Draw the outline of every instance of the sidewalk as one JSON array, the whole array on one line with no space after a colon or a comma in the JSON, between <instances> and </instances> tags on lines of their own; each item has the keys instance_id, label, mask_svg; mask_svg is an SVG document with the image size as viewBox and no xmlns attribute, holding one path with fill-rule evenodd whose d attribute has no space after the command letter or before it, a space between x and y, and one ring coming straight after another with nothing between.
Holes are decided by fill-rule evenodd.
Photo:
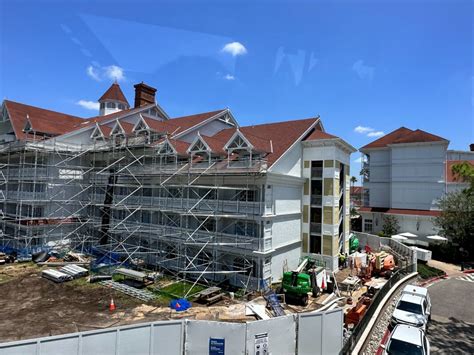
<instances>
[{"instance_id":1,"label":"sidewalk","mask_svg":"<svg viewBox=\"0 0 474 355\"><path fill-rule=\"evenodd\" d=\"M462 272L460 266L439 261L435 260L431 260L427 262L428 267L429 266L434 267L443 271L449 276L456 276L462 274Z\"/></svg>"}]
</instances>

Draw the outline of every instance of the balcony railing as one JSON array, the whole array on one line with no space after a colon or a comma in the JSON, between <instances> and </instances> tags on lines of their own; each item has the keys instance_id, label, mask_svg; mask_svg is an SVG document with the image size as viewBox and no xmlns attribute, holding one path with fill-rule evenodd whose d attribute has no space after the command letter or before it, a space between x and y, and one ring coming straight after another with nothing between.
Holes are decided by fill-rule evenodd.
<instances>
[{"instance_id":1,"label":"balcony railing","mask_svg":"<svg viewBox=\"0 0 474 355\"><path fill-rule=\"evenodd\" d=\"M313 234L321 234L321 230L322 224L320 223L311 222L310 225L310 233Z\"/></svg>"},{"instance_id":2,"label":"balcony railing","mask_svg":"<svg viewBox=\"0 0 474 355\"><path fill-rule=\"evenodd\" d=\"M314 178L322 178L323 174L323 168L321 167L312 167L311 170L311 177Z\"/></svg>"},{"instance_id":3,"label":"balcony railing","mask_svg":"<svg viewBox=\"0 0 474 355\"><path fill-rule=\"evenodd\" d=\"M316 205L321 206L322 204L322 195L311 195L311 205Z\"/></svg>"}]
</instances>

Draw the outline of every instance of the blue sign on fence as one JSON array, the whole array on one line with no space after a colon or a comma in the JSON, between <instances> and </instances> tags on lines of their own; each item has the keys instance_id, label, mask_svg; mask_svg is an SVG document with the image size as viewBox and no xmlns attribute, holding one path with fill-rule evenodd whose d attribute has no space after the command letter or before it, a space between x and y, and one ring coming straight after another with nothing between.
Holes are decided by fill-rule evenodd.
<instances>
[{"instance_id":1,"label":"blue sign on fence","mask_svg":"<svg viewBox=\"0 0 474 355\"><path fill-rule=\"evenodd\" d=\"M209 338L209 355L224 355L225 353L225 339L223 338Z\"/></svg>"}]
</instances>

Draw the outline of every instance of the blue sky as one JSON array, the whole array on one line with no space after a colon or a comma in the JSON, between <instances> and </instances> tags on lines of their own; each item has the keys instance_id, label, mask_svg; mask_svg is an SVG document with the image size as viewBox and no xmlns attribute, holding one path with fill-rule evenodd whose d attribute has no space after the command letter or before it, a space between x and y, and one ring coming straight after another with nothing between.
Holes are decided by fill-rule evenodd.
<instances>
[{"instance_id":1,"label":"blue sky","mask_svg":"<svg viewBox=\"0 0 474 355\"><path fill-rule=\"evenodd\" d=\"M358 148L382 134L403 126L422 129L449 139L451 149L466 149L474 140L473 94L474 10L471 0L369 1L209 1L18 1L7 0L0 3L0 97L85 117L94 115L95 111L83 107L98 99L116 77L129 100L133 103L133 84L143 81L157 88L157 101L172 117L229 107L242 125L320 116L328 132L339 136ZM359 165L353 163L351 172L358 173Z\"/></svg>"}]
</instances>

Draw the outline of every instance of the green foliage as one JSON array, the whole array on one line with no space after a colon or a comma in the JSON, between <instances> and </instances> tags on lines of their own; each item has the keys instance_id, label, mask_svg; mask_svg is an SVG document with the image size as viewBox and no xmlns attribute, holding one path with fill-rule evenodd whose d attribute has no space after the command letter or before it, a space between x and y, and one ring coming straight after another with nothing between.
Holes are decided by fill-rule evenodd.
<instances>
[{"instance_id":1,"label":"green foliage","mask_svg":"<svg viewBox=\"0 0 474 355\"><path fill-rule=\"evenodd\" d=\"M452 172L458 180L464 181L470 183L470 188L468 189L471 193L474 192L474 166L468 162L467 161L463 161L463 162L456 164L452 166Z\"/></svg>"},{"instance_id":2,"label":"green foliage","mask_svg":"<svg viewBox=\"0 0 474 355\"><path fill-rule=\"evenodd\" d=\"M445 272L439 269L429 266L426 264L422 263L418 263L417 265L417 269L419 276L423 279L429 279L431 278L445 275Z\"/></svg>"},{"instance_id":3,"label":"green foliage","mask_svg":"<svg viewBox=\"0 0 474 355\"><path fill-rule=\"evenodd\" d=\"M385 236L389 237L393 235L398 233L399 227L398 220L395 216L391 215L384 215L383 217L383 221L384 223L382 227L382 232Z\"/></svg>"},{"instance_id":4,"label":"green foliage","mask_svg":"<svg viewBox=\"0 0 474 355\"><path fill-rule=\"evenodd\" d=\"M441 215L435 218L435 223L440 229L440 233L448 238L464 250L465 257L474 257L474 190L467 189L462 191L450 193L443 197L439 202L439 206L441 210Z\"/></svg>"},{"instance_id":5,"label":"green foliage","mask_svg":"<svg viewBox=\"0 0 474 355\"><path fill-rule=\"evenodd\" d=\"M356 177L354 176L352 176L350 180L351 183L354 184L358 181Z\"/></svg>"},{"instance_id":6,"label":"green foliage","mask_svg":"<svg viewBox=\"0 0 474 355\"><path fill-rule=\"evenodd\" d=\"M188 292L192 287L191 293L190 291L188 295L190 296L205 289L206 287L199 285L191 286L194 284L186 282L182 281L184 282L177 282L165 287L160 290L161 293L172 296L176 298L184 297Z\"/></svg>"}]
</instances>

